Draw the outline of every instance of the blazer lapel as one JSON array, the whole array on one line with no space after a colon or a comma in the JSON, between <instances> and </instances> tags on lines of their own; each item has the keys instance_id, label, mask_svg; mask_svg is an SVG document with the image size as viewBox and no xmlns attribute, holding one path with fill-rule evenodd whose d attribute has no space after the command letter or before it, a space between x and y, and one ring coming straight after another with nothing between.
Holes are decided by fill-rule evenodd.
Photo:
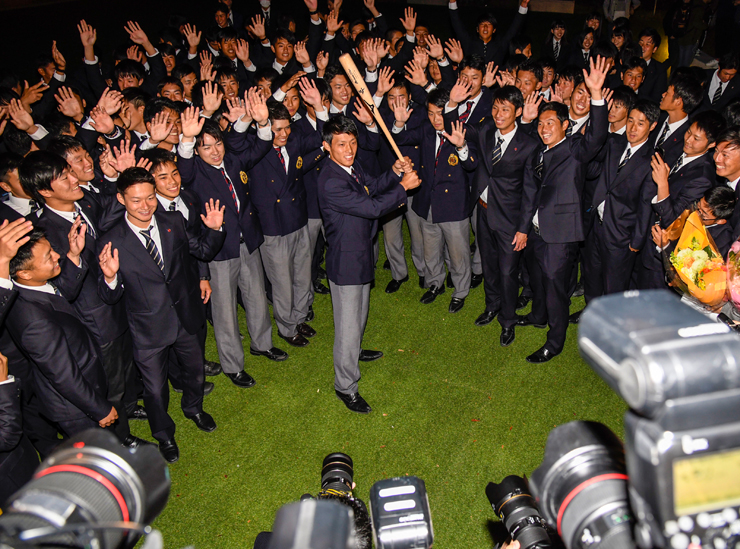
<instances>
[{"instance_id":1,"label":"blazer lapel","mask_svg":"<svg viewBox=\"0 0 740 549\"><path fill-rule=\"evenodd\" d=\"M154 261L143 244L130 228L124 219L122 222L121 228L123 231L123 248L131 254L135 261L146 266L146 267L163 276L162 271Z\"/></svg>"},{"instance_id":2,"label":"blazer lapel","mask_svg":"<svg viewBox=\"0 0 740 549\"><path fill-rule=\"evenodd\" d=\"M160 251L164 262L165 268L164 270L165 278L169 277L173 261L174 237L170 223L166 216L160 213L155 212L155 217L157 222L162 248Z\"/></svg>"},{"instance_id":3,"label":"blazer lapel","mask_svg":"<svg viewBox=\"0 0 740 549\"><path fill-rule=\"evenodd\" d=\"M496 129L495 124L487 127L483 135L482 145L483 144L482 150L484 153L483 157L488 173L492 174L493 167L492 160L492 152L495 146L495 135ZM509 151L507 147L507 154Z\"/></svg>"}]
</instances>

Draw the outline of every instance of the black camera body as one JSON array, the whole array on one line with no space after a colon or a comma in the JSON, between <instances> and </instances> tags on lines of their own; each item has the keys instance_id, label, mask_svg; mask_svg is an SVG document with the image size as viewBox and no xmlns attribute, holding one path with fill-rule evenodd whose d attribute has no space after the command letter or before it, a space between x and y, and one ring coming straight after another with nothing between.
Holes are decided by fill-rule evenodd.
<instances>
[{"instance_id":1,"label":"black camera body","mask_svg":"<svg viewBox=\"0 0 740 549\"><path fill-rule=\"evenodd\" d=\"M579 327L579 347L584 358L594 369L631 407L625 417L626 466L629 477L629 496L636 525L634 532L636 544L644 549L655 547L686 549L690 546L732 547L740 531L740 365L740 337L723 324L716 323L681 302L669 291L649 291L610 295L594 300L583 313Z\"/></svg>"}]
</instances>

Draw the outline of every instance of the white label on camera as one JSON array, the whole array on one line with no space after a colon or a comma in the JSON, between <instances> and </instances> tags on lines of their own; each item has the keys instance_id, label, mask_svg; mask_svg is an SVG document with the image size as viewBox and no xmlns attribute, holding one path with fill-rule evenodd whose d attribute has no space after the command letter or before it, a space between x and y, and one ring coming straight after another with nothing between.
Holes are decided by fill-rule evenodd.
<instances>
[{"instance_id":1,"label":"white label on camera","mask_svg":"<svg viewBox=\"0 0 740 549\"><path fill-rule=\"evenodd\" d=\"M728 333L730 329L726 324L718 323L713 323L709 324L703 324L691 327L681 328L677 332L680 337L685 338L709 335Z\"/></svg>"},{"instance_id":2,"label":"white label on camera","mask_svg":"<svg viewBox=\"0 0 740 549\"><path fill-rule=\"evenodd\" d=\"M410 485L400 486L389 488L379 490L379 497L383 498L396 496L399 495L403 495L412 494L416 492L415 486Z\"/></svg>"},{"instance_id":3,"label":"white label on camera","mask_svg":"<svg viewBox=\"0 0 740 549\"><path fill-rule=\"evenodd\" d=\"M400 500L402 501L390 502L384 504L384 511L390 512L400 510L412 509L416 507L416 502L413 500Z\"/></svg>"}]
</instances>

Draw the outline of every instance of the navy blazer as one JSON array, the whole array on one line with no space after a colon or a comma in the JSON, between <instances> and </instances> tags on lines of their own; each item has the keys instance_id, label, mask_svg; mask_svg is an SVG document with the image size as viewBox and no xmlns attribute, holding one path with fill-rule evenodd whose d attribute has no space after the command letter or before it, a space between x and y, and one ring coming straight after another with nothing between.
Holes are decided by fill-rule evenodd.
<instances>
[{"instance_id":1,"label":"navy blazer","mask_svg":"<svg viewBox=\"0 0 740 549\"><path fill-rule=\"evenodd\" d=\"M62 297L34 290L18 288L18 298L10 312L6 326L16 344L31 363L34 371L33 377L37 394L46 416L53 421L73 420L88 417L98 422L109 414L112 406L106 399L107 381L101 361L101 352L93 337L78 318L72 306Z\"/></svg>"},{"instance_id":2,"label":"navy blazer","mask_svg":"<svg viewBox=\"0 0 740 549\"><path fill-rule=\"evenodd\" d=\"M599 223L597 209L601 202L605 202L603 220L606 248L623 249L630 247L640 251L646 244L646 239L650 239L651 201L656 192L656 187L652 179L651 159L653 150L646 141L617 174L617 169L628 143L623 135L612 134L607 142L605 159L599 166L600 172L591 205L593 223Z\"/></svg>"},{"instance_id":3,"label":"navy blazer","mask_svg":"<svg viewBox=\"0 0 740 549\"><path fill-rule=\"evenodd\" d=\"M321 130L323 122L318 120L318 130L308 134L291 132L285 147L288 155L287 174L274 148L261 158L249 171L252 201L257 211L264 235L283 236L293 233L307 224L308 217L307 204L307 195L303 180L304 155L309 155L322 146Z\"/></svg>"},{"instance_id":4,"label":"navy blazer","mask_svg":"<svg viewBox=\"0 0 740 549\"><path fill-rule=\"evenodd\" d=\"M663 93L667 91L668 86L667 81L667 66L653 57L647 67L643 81L638 90L638 97L651 100L659 104Z\"/></svg>"},{"instance_id":5,"label":"navy blazer","mask_svg":"<svg viewBox=\"0 0 740 549\"><path fill-rule=\"evenodd\" d=\"M410 107L413 111L406 125L406 129L410 130L418 128L428 120L427 110L424 106L411 102ZM398 158L387 140L382 138L380 147L379 160L381 166L389 167L393 165ZM403 156L411 158L413 165L416 167L420 166L421 158L421 152L418 143L410 145L403 145L396 143ZM379 111L389 131L394 124L395 120L394 114L384 102L379 109ZM419 189L413 189L409 194L413 195Z\"/></svg>"},{"instance_id":6,"label":"navy blazer","mask_svg":"<svg viewBox=\"0 0 740 549\"><path fill-rule=\"evenodd\" d=\"M494 121L486 121L477 134L478 150L485 151L476 169L469 207L469 211L473 210L485 188L489 188L486 214L489 226L513 238L516 232L527 234L530 228L528 221L523 218L522 205L533 201L538 189L532 168L533 155L539 153L540 141L526 133L520 125L516 128L515 133L504 154L497 164L492 166L492 153L495 147L496 137L496 127Z\"/></svg>"},{"instance_id":7,"label":"navy blazer","mask_svg":"<svg viewBox=\"0 0 740 549\"><path fill-rule=\"evenodd\" d=\"M600 150L608 136L607 105L592 106L590 120L585 133L576 132L559 144L549 149L544 149L544 166L541 178L534 176L540 187L535 200L524 207L524 219L527 224L531 223L535 212L539 211L538 217L541 237L546 243L565 243L582 241L585 237L582 206L582 196L587 166ZM532 157L533 167L538 162L539 152Z\"/></svg>"},{"instance_id":8,"label":"navy blazer","mask_svg":"<svg viewBox=\"0 0 740 549\"><path fill-rule=\"evenodd\" d=\"M669 177L669 196L665 199L652 205L654 210L658 217L662 228L666 229L688 208L694 203L702 198L704 194L715 182L715 167L711 153L706 153L699 158L682 167ZM658 193L656 188L654 196Z\"/></svg>"},{"instance_id":9,"label":"navy blazer","mask_svg":"<svg viewBox=\"0 0 740 549\"><path fill-rule=\"evenodd\" d=\"M360 285L371 282L374 277L374 263L373 238L377 232L378 218L389 212L406 205L406 192L400 184L400 178L391 170L377 178L367 177L356 159L354 167L362 184L358 184L340 165L330 159L322 169L318 179L319 199L328 246L326 257L326 269L329 280L339 285Z\"/></svg>"},{"instance_id":10,"label":"navy blazer","mask_svg":"<svg viewBox=\"0 0 740 549\"><path fill-rule=\"evenodd\" d=\"M685 122L666 138L661 147L663 151L663 158L666 163L672 166L681 155L683 153L684 135L690 126L690 119ZM662 112L655 129L651 132L648 143L653 150L662 131L664 122L668 117L667 113Z\"/></svg>"},{"instance_id":11,"label":"navy blazer","mask_svg":"<svg viewBox=\"0 0 740 549\"><path fill-rule=\"evenodd\" d=\"M369 131L363 123L358 121L354 114L354 96L350 103L345 109L345 116L352 120L356 126L358 131L358 147L356 156L356 160L367 175L371 177L376 177L382 173L378 160L378 153L380 149L381 138L379 134L381 130L376 126L376 131ZM330 118L335 115L340 113L330 113Z\"/></svg>"},{"instance_id":12,"label":"navy blazer","mask_svg":"<svg viewBox=\"0 0 740 549\"><path fill-rule=\"evenodd\" d=\"M12 222L23 217L22 215L12 208L3 202L0 202L0 224L4 221Z\"/></svg>"},{"instance_id":13,"label":"navy blazer","mask_svg":"<svg viewBox=\"0 0 740 549\"><path fill-rule=\"evenodd\" d=\"M246 145L241 153L226 152L223 162L240 203L238 211L224 178L218 169L206 163L196 155L188 159L178 155L178 167L184 183L205 203L212 199L220 201L220 205L225 206L224 222L227 234L223 246L213 260L219 261L240 257L240 243L244 241L250 253L261 245L264 239L258 215L250 197L250 189L247 171L263 157L271 148L271 142L260 139L254 134L247 134L245 141ZM224 138L242 140L241 136L230 136L239 132L231 131L226 134Z\"/></svg>"},{"instance_id":14,"label":"navy blazer","mask_svg":"<svg viewBox=\"0 0 740 549\"><path fill-rule=\"evenodd\" d=\"M422 181L419 192L415 195L412 208L420 217L427 219L431 206L434 223L462 221L469 217L470 186L473 174L478 164L478 151L473 141L468 141L468 159L461 161L454 146L446 139L443 144L438 161L436 161L436 132L428 120L415 129L406 129L394 135L398 145L418 145L421 149L421 163L417 171Z\"/></svg>"},{"instance_id":15,"label":"navy blazer","mask_svg":"<svg viewBox=\"0 0 740 549\"><path fill-rule=\"evenodd\" d=\"M303 158L303 181L306 192L306 202L308 219L321 219L318 197L318 176L322 167L326 163L327 155L323 149L319 148ZM306 114L302 118L291 124L291 127L293 131L303 135L311 135L315 130L308 120Z\"/></svg>"},{"instance_id":16,"label":"navy blazer","mask_svg":"<svg viewBox=\"0 0 740 549\"><path fill-rule=\"evenodd\" d=\"M216 254L222 245L226 236L225 231L204 230L199 235L187 228L183 216L178 212L165 212L159 209L154 213L162 244L161 254L165 265L164 273L157 265L124 219L98 239L98 255L107 243L112 242L112 248L118 250L120 266L116 288L111 290L102 275L97 279L101 297L108 303L114 303L123 298L134 343L136 350L162 348L175 342L180 322L188 333L196 334L205 324L205 313L200 292L200 278L196 259L209 262Z\"/></svg>"},{"instance_id":17,"label":"navy blazer","mask_svg":"<svg viewBox=\"0 0 740 549\"><path fill-rule=\"evenodd\" d=\"M32 478L34 472L39 463L38 455L30 441L23 433L21 411L21 384L16 381L0 385L0 447L0 505L4 505L6 500Z\"/></svg>"},{"instance_id":18,"label":"navy blazer","mask_svg":"<svg viewBox=\"0 0 740 549\"><path fill-rule=\"evenodd\" d=\"M737 202L732 216L729 221L728 219L728 224L732 226L732 231L733 241L740 237L740 207ZM740 198L740 184L734 189L736 201ZM723 185L731 188L727 179L725 178L717 178L722 180L717 183Z\"/></svg>"},{"instance_id":19,"label":"navy blazer","mask_svg":"<svg viewBox=\"0 0 740 549\"><path fill-rule=\"evenodd\" d=\"M709 88L711 80L718 69L705 69L706 76L704 84L704 92L700 110L713 110L720 112L731 102L740 97L740 78L734 77L728 82L723 85L723 92L718 101L714 105L711 101L713 97L709 97Z\"/></svg>"},{"instance_id":20,"label":"navy blazer","mask_svg":"<svg viewBox=\"0 0 740 549\"><path fill-rule=\"evenodd\" d=\"M508 52L509 42L520 33L526 15L517 12L512 22L506 28L499 20L498 30L490 41L486 44L475 34L468 32L458 8L448 10L450 19L455 36L460 41L466 55L476 54L482 57L486 63L493 61L497 65L501 66Z\"/></svg>"}]
</instances>

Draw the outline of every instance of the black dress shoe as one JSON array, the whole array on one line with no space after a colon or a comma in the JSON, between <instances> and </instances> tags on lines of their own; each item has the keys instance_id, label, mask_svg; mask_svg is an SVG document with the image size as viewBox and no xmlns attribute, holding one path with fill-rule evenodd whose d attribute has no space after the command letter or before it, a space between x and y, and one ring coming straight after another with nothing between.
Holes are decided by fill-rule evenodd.
<instances>
[{"instance_id":1,"label":"black dress shoe","mask_svg":"<svg viewBox=\"0 0 740 549\"><path fill-rule=\"evenodd\" d=\"M351 411L364 414L369 414L372 410L369 405L359 393L346 394L335 390L337 396L345 405Z\"/></svg>"},{"instance_id":2,"label":"black dress shoe","mask_svg":"<svg viewBox=\"0 0 740 549\"><path fill-rule=\"evenodd\" d=\"M315 316L315 314L312 306L309 306L309 310L305 320L305 322L310 322L314 320Z\"/></svg>"},{"instance_id":3,"label":"black dress shoe","mask_svg":"<svg viewBox=\"0 0 740 549\"><path fill-rule=\"evenodd\" d=\"M385 290L386 293L391 294L397 292L400 288L403 283L409 280L408 275L403 278L399 280L392 279L388 284Z\"/></svg>"},{"instance_id":4,"label":"black dress shoe","mask_svg":"<svg viewBox=\"0 0 740 549\"><path fill-rule=\"evenodd\" d=\"M386 259L382 267L385 270L391 270L390 260Z\"/></svg>"},{"instance_id":5,"label":"black dress shoe","mask_svg":"<svg viewBox=\"0 0 740 549\"><path fill-rule=\"evenodd\" d=\"M141 405L137 405L135 409L131 412L128 412L127 415L129 420L148 420L148 416L145 409Z\"/></svg>"},{"instance_id":6,"label":"black dress shoe","mask_svg":"<svg viewBox=\"0 0 740 549\"><path fill-rule=\"evenodd\" d=\"M297 332L306 338L310 338L316 336L316 331L312 327L305 323L297 325Z\"/></svg>"},{"instance_id":7,"label":"black dress shoe","mask_svg":"<svg viewBox=\"0 0 740 549\"><path fill-rule=\"evenodd\" d=\"M367 350L361 350L359 357L359 361L368 362L373 361L379 359L383 357L383 353L379 351Z\"/></svg>"},{"instance_id":8,"label":"black dress shoe","mask_svg":"<svg viewBox=\"0 0 740 549\"><path fill-rule=\"evenodd\" d=\"M419 276L419 287L422 289L426 288L425 287L425 277L421 276Z\"/></svg>"},{"instance_id":9,"label":"black dress shoe","mask_svg":"<svg viewBox=\"0 0 740 549\"><path fill-rule=\"evenodd\" d=\"M276 361L283 361L287 359L289 355L284 351L275 347L273 347L267 351L260 351L250 348L250 354L254 356L263 356L271 360Z\"/></svg>"},{"instance_id":10,"label":"black dress shoe","mask_svg":"<svg viewBox=\"0 0 740 549\"><path fill-rule=\"evenodd\" d=\"M137 437L132 434L127 435L122 443L126 448L132 449L137 448L148 445L155 446L155 444L153 443Z\"/></svg>"},{"instance_id":11,"label":"black dress shoe","mask_svg":"<svg viewBox=\"0 0 740 549\"><path fill-rule=\"evenodd\" d=\"M584 285L582 282L578 282L573 293L571 297L579 297L584 295Z\"/></svg>"},{"instance_id":12,"label":"black dress shoe","mask_svg":"<svg viewBox=\"0 0 740 549\"><path fill-rule=\"evenodd\" d=\"M255 385L256 381L248 374L243 370L235 374L231 374L224 372L224 375L230 379L235 385L241 388L249 388Z\"/></svg>"},{"instance_id":13,"label":"black dress shoe","mask_svg":"<svg viewBox=\"0 0 740 549\"><path fill-rule=\"evenodd\" d=\"M174 463L178 461L179 457L179 449L174 439L175 438L159 443L159 450L166 462L170 463Z\"/></svg>"},{"instance_id":14,"label":"black dress shoe","mask_svg":"<svg viewBox=\"0 0 740 549\"><path fill-rule=\"evenodd\" d=\"M298 347L304 347L308 345L309 341L304 336L297 332L294 336L290 337L284 336L278 333L279 337L280 337L288 343L293 346Z\"/></svg>"},{"instance_id":15,"label":"black dress shoe","mask_svg":"<svg viewBox=\"0 0 740 549\"><path fill-rule=\"evenodd\" d=\"M526 296L519 296L518 300L517 298L516 309L517 311L522 309L526 307L531 300L532 299Z\"/></svg>"},{"instance_id":16,"label":"black dress shoe","mask_svg":"<svg viewBox=\"0 0 740 549\"><path fill-rule=\"evenodd\" d=\"M460 311L463 307L465 302L465 298L457 298L453 297L450 302L448 310L451 313L456 313Z\"/></svg>"},{"instance_id":17,"label":"black dress shoe","mask_svg":"<svg viewBox=\"0 0 740 549\"><path fill-rule=\"evenodd\" d=\"M547 324L539 324L535 323L530 320L528 315L524 316L518 316L516 323L517 326L533 326L542 329L547 328Z\"/></svg>"},{"instance_id":18,"label":"black dress shoe","mask_svg":"<svg viewBox=\"0 0 740 549\"><path fill-rule=\"evenodd\" d=\"M437 296L443 294L445 290L444 286L440 287L433 285L422 297L419 301L423 304L431 304L435 300Z\"/></svg>"},{"instance_id":19,"label":"black dress shoe","mask_svg":"<svg viewBox=\"0 0 740 549\"><path fill-rule=\"evenodd\" d=\"M204 392L204 396L208 395L209 394L213 391L215 386L212 382L206 381L205 381L203 386ZM182 388L177 388L173 387L173 390L177 393L181 394L183 392Z\"/></svg>"},{"instance_id":20,"label":"black dress shoe","mask_svg":"<svg viewBox=\"0 0 740 549\"><path fill-rule=\"evenodd\" d=\"M320 294L322 295L326 295L330 293L330 291L324 284L317 280L316 280L314 281L313 282L313 287L314 293Z\"/></svg>"},{"instance_id":21,"label":"black dress shoe","mask_svg":"<svg viewBox=\"0 0 740 549\"><path fill-rule=\"evenodd\" d=\"M490 323L494 320L497 315L499 311L485 311L476 319L475 324L477 326L484 326Z\"/></svg>"},{"instance_id":22,"label":"black dress shoe","mask_svg":"<svg viewBox=\"0 0 740 549\"><path fill-rule=\"evenodd\" d=\"M473 289L478 287L483 281L483 275L481 274L472 274L471 279L471 283L470 288Z\"/></svg>"},{"instance_id":23,"label":"black dress shoe","mask_svg":"<svg viewBox=\"0 0 740 549\"><path fill-rule=\"evenodd\" d=\"M206 432L211 432L215 430L217 426L212 416L206 412L201 412L193 416L188 417L188 419L192 420L199 429Z\"/></svg>"},{"instance_id":24,"label":"black dress shoe","mask_svg":"<svg viewBox=\"0 0 740 549\"><path fill-rule=\"evenodd\" d=\"M446 279L446 284L447 288L454 288L454 285L452 280L451 273L448 272Z\"/></svg>"},{"instance_id":25,"label":"black dress shoe","mask_svg":"<svg viewBox=\"0 0 740 549\"><path fill-rule=\"evenodd\" d=\"M570 314L569 319L568 319L570 324L578 324L580 320L581 315L583 311L583 310Z\"/></svg>"},{"instance_id":26,"label":"black dress shoe","mask_svg":"<svg viewBox=\"0 0 740 549\"><path fill-rule=\"evenodd\" d=\"M209 377L217 376L222 372L222 368L220 364L221 363L206 360L204 365L205 369L205 375Z\"/></svg>"},{"instance_id":27,"label":"black dress shoe","mask_svg":"<svg viewBox=\"0 0 740 549\"><path fill-rule=\"evenodd\" d=\"M515 338L515 327L509 328L502 328L500 339L500 344L502 347L506 347L512 344Z\"/></svg>"},{"instance_id":28,"label":"black dress shoe","mask_svg":"<svg viewBox=\"0 0 740 549\"><path fill-rule=\"evenodd\" d=\"M325 279L327 278L327 274L325 269L319 266L317 269L317 278L321 279Z\"/></svg>"},{"instance_id":29,"label":"black dress shoe","mask_svg":"<svg viewBox=\"0 0 740 549\"><path fill-rule=\"evenodd\" d=\"M558 355L549 350L543 347L537 351L526 358L527 362L537 364L546 362Z\"/></svg>"}]
</instances>

